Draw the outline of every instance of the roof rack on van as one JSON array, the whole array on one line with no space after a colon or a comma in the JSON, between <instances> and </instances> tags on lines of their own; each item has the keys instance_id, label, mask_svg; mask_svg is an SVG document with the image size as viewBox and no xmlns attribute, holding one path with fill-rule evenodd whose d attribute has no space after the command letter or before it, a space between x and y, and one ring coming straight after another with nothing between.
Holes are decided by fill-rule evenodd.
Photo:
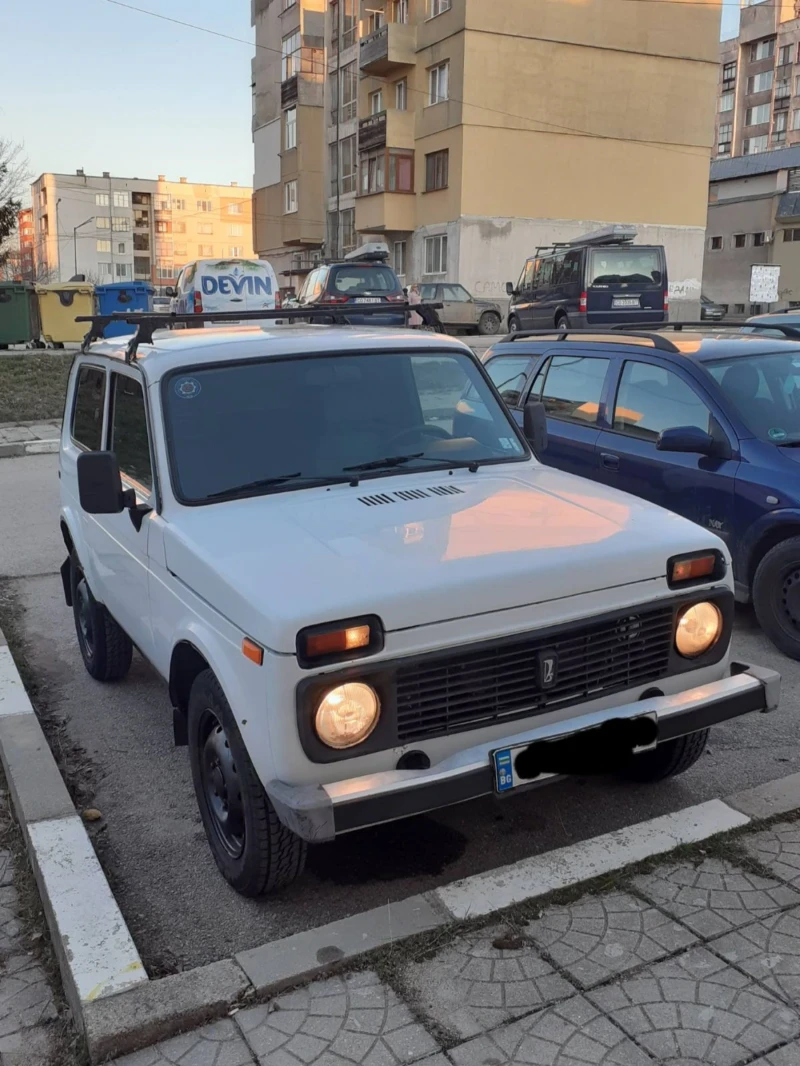
<instances>
[{"instance_id":1,"label":"roof rack on van","mask_svg":"<svg viewBox=\"0 0 800 1066\"><path fill-rule=\"evenodd\" d=\"M536 251L537 256L544 252L550 253L556 249L616 245L626 245L632 243L637 236L637 231L634 226L623 224L609 226L563 242L554 242L550 244L538 247Z\"/></svg>"},{"instance_id":2,"label":"roof rack on van","mask_svg":"<svg viewBox=\"0 0 800 1066\"><path fill-rule=\"evenodd\" d=\"M75 321L92 323L80 350L85 353L93 342L103 339L105 328L113 322L124 322L137 328L126 349L126 362L130 362L135 358L139 345L151 343L155 332L179 324L189 327L207 323L223 323L238 324L243 322L271 320L312 322L319 319L327 324L348 325L348 315L375 315L400 311L417 312L427 325L439 328L441 324L434 312L444 307L441 302L427 302L412 305L406 302L393 304L363 305L344 307L340 305L326 305L322 307L273 310L192 313L184 314L149 312L116 312L106 315L78 316Z\"/></svg>"},{"instance_id":3,"label":"roof rack on van","mask_svg":"<svg viewBox=\"0 0 800 1066\"><path fill-rule=\"evenodd\" d=\"M700 321L682 321L648 324L648 328L654 331L671 330L677 332L687 329L695 331L714 332L725 330L741 332L743 326L756 330L772 330L782 333L786 339L800 339L800 326L791 326L775 323L757 322L721 323L710 320ZM610 327L616 331L627 331L640 329L640 324L632 323L628 324L620 323Z\"/></svg>"},{"instance_id":4,"label":"roof rack on van","mask_svg":"<svg viewBox=\"0 0 800 1066\"><path fill-rule=\"evenodd\" d=\"M547 329L517 331L509 334L503 339L503 343L534 337L554 336L557 341L563 341L574 336L586 338L587 334L613 337L617 340L623 339L619 336L619 327L599 328L590 326L584 329L569 329L565 330ZM641 331L637 327L625 328L625 337L641 338L650 340L654 348L678 354L681 350L672 342L657 333Z\"/></svg>"}]
</instances>

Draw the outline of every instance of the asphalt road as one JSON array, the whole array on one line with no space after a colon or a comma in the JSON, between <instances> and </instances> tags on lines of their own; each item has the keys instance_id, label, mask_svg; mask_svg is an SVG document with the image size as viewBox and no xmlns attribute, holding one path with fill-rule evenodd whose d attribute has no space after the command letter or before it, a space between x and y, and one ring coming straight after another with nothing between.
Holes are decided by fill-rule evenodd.
<instances>
[{"instance_id":1,"label":"asphalt road","mask_svg":"<svg viewBox=\"0 0 800 1066\"><path fill-rule=\"evenodd\" d=\"M734 654L782 670L785 692L780 710L768 716L751 716L717 728L704 759L688 774L657 786L627 786L612 780L570 780L510 799L476 801L437 814L346 837L311 850L307 873L299 884L282 896L259 902L242 900L225 885L211 859L194 802L186 750L172 748L171 710L165 685L138 658L126 682L111 687L92 682L81 666L70 610L64 605L57 569L64 555L57 529L57 456L0 460L0 575L14 575L9 583L23 606L29 657L49 710L65 717L70 742L85 750L92 766L81 770L104 818L97 836L101 858L146 964L152 972L197 965L469 875L800 770L800 735L796 720L800 682L800 665L783 658L759 633L748 611L738 615Z\"/></svg>"}]
</instances>

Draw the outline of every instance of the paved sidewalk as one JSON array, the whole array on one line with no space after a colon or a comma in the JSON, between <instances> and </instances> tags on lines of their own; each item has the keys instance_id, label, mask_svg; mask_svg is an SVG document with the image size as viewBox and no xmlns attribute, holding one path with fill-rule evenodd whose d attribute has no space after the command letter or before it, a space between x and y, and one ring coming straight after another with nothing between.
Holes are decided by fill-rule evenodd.
<instances>
[{"instance_id":1,"label":"paved sidewalk","mask_svg":"<svg viewBox=\"0 0 800 1066\"><path fill-rule=\"evenodd\" d=\"M236 1012L229 1018L118 1060L116 1066L391 1066L412 1062L424 1066L654 1066L798 1066L800 1062L800 822L788 821L738 837L734 845L712 844L691 858L651 865L647 871L617 878L605 892L584 895L573 902L519 908L513 919L446 937L438 950L397 951L370 970L329 978Z\"/></svg>"},{"instance_id":2,"label":"paved sidewalk","mask_svg":"<svg viewBox=\"0 0 800 1066\"><path fill-rule=\"evenodd\" d=\"M10 458L28 454L39 454L53 452L58 450L61 431L61 420L50 420L41 422L33 422L25 421L9 423L0 423L0 458Z\"/></svg>"}]
</instances>

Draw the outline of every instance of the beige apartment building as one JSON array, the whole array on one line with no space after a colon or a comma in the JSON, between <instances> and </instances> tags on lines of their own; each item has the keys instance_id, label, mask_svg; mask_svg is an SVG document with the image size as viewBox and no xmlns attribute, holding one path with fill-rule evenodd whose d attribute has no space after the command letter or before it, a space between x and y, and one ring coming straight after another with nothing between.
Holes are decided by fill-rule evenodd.
<instances>
[{"instance_id":1,"label":"beige apartment building","mask_svg":"<svg viewBox=\"0 0 800 1066\"><path fill-rule=\"evenodd\" d=\"M246 187L189 182L187 178L171 181L161 174L155 179L123 178L106 173L92 176L79 169L73 174L44 173L32 184L33 252L38 276L62 282L79 273L98 283L137 281L151 281L159 292L173 283L185 262L200 258L253 256L253 189Z\"/></svg>"},{"instance_id":2,"label":"beige apartment building","mask_svg":"<svg viewBox=\"0 0 800 1066\"><path fill-rule=\"evenodd\" d=\"M254 62L255 240L257 253L278 260L294 284L315 254L340 254L364 238L387 241L397 270L407 282L438 279L459 280L476 295L503 296L505 280L516 280L524 260L537 246L613 223L635 223L642 241L666 245L673 307L699 300L718 64L720 7L712 3L631 3L619 0L252 0L257 49Z\"/></svg>"}]
</instances>

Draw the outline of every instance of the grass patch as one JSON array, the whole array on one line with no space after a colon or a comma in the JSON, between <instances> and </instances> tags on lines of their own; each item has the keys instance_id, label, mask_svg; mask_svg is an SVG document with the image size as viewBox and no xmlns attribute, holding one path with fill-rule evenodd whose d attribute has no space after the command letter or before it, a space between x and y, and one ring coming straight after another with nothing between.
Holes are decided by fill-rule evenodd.
<instances>
[{"instance_id":1,"label":"grass patch","mask_svg":"<svg viewBox=\"0 0 800 1066\"><path fill-rule=\"evenodd\" d=\"M0 423L19 421L42 421L62 418L67 381L74 353L59 351L42 353L30 351L19 355L3 355L0 359Z\"/></svg>"}]
</instances>

